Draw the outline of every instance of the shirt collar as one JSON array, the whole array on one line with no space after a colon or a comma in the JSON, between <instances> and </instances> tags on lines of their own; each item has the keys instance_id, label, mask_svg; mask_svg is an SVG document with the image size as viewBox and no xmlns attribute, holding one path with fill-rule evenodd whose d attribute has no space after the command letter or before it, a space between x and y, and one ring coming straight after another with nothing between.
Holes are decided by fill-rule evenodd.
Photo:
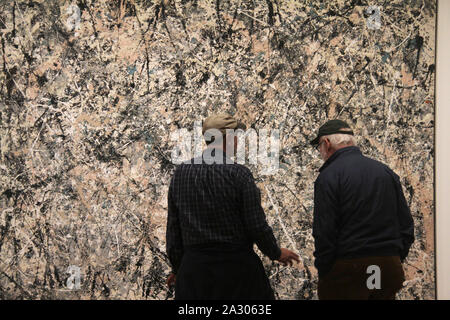
<instances>
[{"instance_id":1,"label":"shirt collar","mask_svg":"<svg viewBox=\"0 0 450 320\"><path fill-rule=\"evenodd\" d=\"M340 156L344 154L356 153L357 154L362 154L359 147L355 146L348 146L350 147L345 147L338 150L333 153L321 167L319 170L320 173L322 171L327 167L335 160Z\"/></svg>"}]
</instances>

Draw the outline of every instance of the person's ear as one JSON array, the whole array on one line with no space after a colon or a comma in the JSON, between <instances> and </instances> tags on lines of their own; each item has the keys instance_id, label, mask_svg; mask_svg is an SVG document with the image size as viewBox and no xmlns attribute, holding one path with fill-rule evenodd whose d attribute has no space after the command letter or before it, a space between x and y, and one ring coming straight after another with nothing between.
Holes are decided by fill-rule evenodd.
<instances>
[{"instance_id":1,"label":"person's ear","mask_svg":"<svg viewBox=\"0 0 450 320\"><path fill-rule=\"evenodd\" d=\"M331 149L331 143L329 139L327 138L325 138L324 141L326 148L327 151Z\"/></svg>"}]
</instances>

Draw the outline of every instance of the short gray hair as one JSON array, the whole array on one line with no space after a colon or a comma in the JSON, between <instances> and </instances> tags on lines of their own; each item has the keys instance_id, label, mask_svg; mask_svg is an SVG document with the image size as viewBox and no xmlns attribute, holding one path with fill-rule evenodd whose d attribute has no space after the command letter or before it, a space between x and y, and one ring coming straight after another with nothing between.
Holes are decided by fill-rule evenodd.
<instances>
[{"instance_id":1,"label":"short gray hair","mask_svg":"<svg viewBox=\"0 0 450 320\"><path fill-rule=\"evenodd\" d=\"M336 147L344 145L356 145L356 139L353 135L347 134L343 134L340 133L336 134L326 135L322 137L327 138L330 142L332 146L332 147Z\"/></svg>"}]
</instances>

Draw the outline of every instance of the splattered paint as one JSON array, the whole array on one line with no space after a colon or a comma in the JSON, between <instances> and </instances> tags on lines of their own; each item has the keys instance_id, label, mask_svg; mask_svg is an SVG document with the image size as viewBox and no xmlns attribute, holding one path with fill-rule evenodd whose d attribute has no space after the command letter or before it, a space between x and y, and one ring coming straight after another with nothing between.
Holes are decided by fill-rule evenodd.
<instances>
[{"instance_id":1,"label":"splattered paint","mask_svg":"<svg viewBox=\"0 0 450 320\"><path fill-rule=\"evenodd\" d=\"M280 167L276 174L260 177L256 166L250 165L262 194L262 204L281 246L297 250L305 263L295 267L285 267L261 257L278 299L316 299L317 278L312 254L314 247L312 235L313 183L321 163L318 154L308 143L316 129L329 118L340 118L352 124L365 155L387 163L400 176L416 225L416 240L404 265L407 279L398 299L434 299L434 202L433 193L435 34L436 1L265 1L208 1L202 0L150 1L137 0L101 1L81 0L77 1L36 0L32 1L1 1L0 6L0 211L0 299L173 299L173 292L166 290L165 281L170 270L165 252L165 231L168 183L174 168L170 156L175 142L170 140L170 132L183 128L191 130L195 122L214 112L223 111L236 115L251 128L280 129Z\"/></svg>"}]
</instances>

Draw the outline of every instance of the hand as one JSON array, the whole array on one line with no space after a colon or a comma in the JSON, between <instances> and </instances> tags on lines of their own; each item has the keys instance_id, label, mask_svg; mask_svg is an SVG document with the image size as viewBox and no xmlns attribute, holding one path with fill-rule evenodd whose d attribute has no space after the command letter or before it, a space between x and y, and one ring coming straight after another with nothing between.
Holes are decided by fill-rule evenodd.
<instances>
[{"instance_id":1,"label":"hand","mask_svg":"<svg viewBox=\"0 0 450 320\"><path fill-rule=\"evenodd\" d=\"M293 263L293 259L294 260L298 263L300 262L299 256L295 253L292 251L285 248L281 248L281 254L279 258L275 260L281 261L280 262L285 266L289 264L290 267Z\"/></svg>"},{"instance_id":2,"label":"hand","mask_svg":"<svg viewBox=\"0 0 450 320\"><path fill-rule=\"evenodd\" d=\"M166 283L168 287L174 286L176 281L176 275L172 273L170 273L167 279Z\"/></svg>"}]
</instances>

